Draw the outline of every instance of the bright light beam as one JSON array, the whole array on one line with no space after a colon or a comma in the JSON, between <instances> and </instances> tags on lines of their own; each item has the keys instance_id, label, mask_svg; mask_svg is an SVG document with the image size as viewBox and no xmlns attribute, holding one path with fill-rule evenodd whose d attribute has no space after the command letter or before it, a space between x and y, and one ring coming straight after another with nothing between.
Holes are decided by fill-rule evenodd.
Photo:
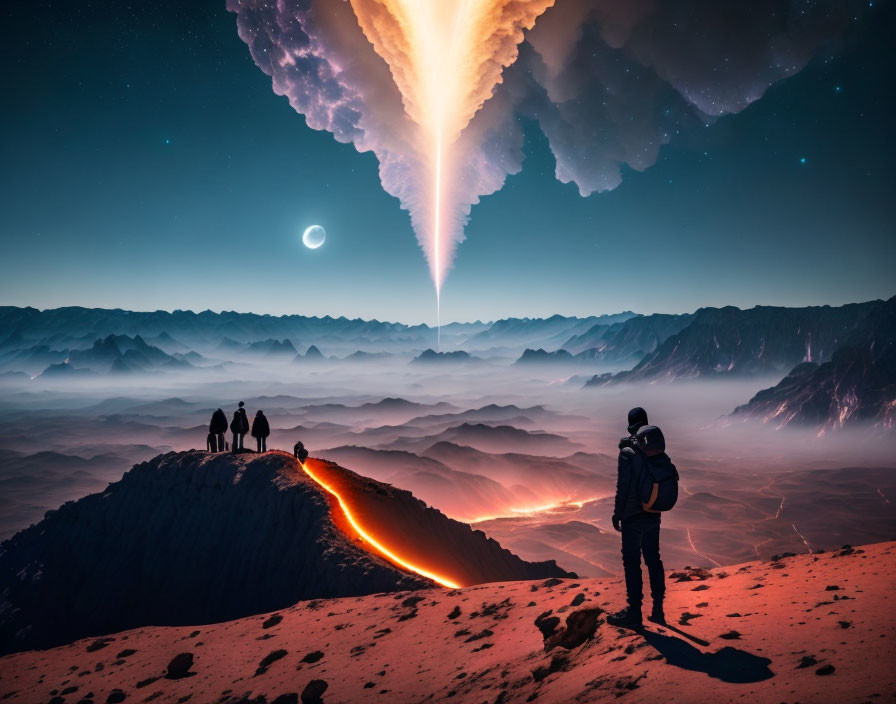
<instances>
[{"instance_id":1,"label":"bright light beam","mask_svg":"<svg viewBox=\"0 0 896 704\"><path fill-rule=\"evenodd\" d=\"M366 541L372 548L390 561L407 570L416 573L445 587L456 589L461 588L460 584L405 561L378 541L364 529L360 525L339 493L311 471L307 464L298 463L308 476L330 494L335 497L343 513L350 524L362 540Z\"/></svg>"}]
</instances>

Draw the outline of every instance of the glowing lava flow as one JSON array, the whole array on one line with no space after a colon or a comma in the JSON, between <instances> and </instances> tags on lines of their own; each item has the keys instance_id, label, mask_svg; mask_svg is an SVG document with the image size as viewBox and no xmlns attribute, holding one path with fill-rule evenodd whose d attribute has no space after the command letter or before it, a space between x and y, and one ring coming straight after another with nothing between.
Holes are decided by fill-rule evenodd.
<instances>
[{"instance_id":1,"label":"glowing lava flow","mask_svg":"<svg viewBox=\"0 0 896 704\"><path fill-rule=\"evenodd\" d=\"M447 578L440 576L406 561L388 549L362 528L339 493L312 472L306 464L298 463L307 475L326 491L335 497L342 511L349 523L359 536L376 551L397 565L407 570L418 574L443 586L454 589L461 588L461 585Z\"/></svg>"}]
</instances>

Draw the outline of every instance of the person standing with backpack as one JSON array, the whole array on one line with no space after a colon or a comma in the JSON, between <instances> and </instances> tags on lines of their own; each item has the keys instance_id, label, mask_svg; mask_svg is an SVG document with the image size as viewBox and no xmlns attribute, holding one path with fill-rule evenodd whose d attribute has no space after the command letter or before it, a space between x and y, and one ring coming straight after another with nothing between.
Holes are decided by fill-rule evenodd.
<instances>
[{"instance_id":1,"label":"person standing with backpack","mask_svg":"<svg viewBox=\"0 0 896 704\"><path fill-rule=\"evenodd\" d=\"M258 410L254 419L251 430L251 435L257 439L257 452L266 452L266 439L270 434L270 427L267 419L262 410Z\"/></svg>"},{"instance_id":2,"label":"person standing with backpack","mask_svg":"<svg viewBox=\"0 0 896 704\"><path fill-rule=\"evenodd\" d=\"M620 440L616 494L612 522L614 529L621 532L623 564L628 607L606 618L609 624L629 628L641 628L642 621L643 586L641 568L641 554L648 571L653 608L648 620L661 624L665 623L663 604L665 589L665 575L659 549L661 512L671 509L677 499L677 470L665 452L665 442L660 428L648 424L647 411L637 406L628 413L628 436Z\"/></svg>"}]
</instances>

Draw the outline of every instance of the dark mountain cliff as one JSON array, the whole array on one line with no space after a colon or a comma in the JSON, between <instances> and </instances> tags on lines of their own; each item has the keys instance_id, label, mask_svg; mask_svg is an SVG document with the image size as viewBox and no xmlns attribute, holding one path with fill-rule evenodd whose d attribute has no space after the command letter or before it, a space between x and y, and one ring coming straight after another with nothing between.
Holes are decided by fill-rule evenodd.
<instances>
[{"instance_id":1,"label":"dark mountain cliff","mask_svg":"<svg viewBox=\"0 0 896 704\"><path fill-rule=\"evenodd\" d=\"M896 303L895 298L886 301L877 301L833 307L828 306L797 308L759 306L745 311L734 307L699 309L686 327L669 337L630 371L614 375L611 379L596 377L588 385L632 381L675 380L682 379L770 375L783 375L803 361L823 363L830 360L833 353L867 327L867 320Z\"/></svg>"},{"instance_id":2,"label":"dark mountain cliff","mask_svg":"<svg viewBox=\"0 0 896 704\"><path fill-rule=\"evenodd\" d=\"M0 545L0 652L48 647L80 638L146 625L180 625L216 622L281 608L304 599L341 597L432 586L433 582L399 568L365 549L361 542L341 531L339 510L326 492L286 453L231 455L195 451L165 454L134 467L104 491L67 504ZM466 525L451 520L404 492L327 463L319 464L351 494L367 524L380 529L380 538L413 534L413 550L431 555L448 554L466 584L494 580L537 578L566 574L552 563L526 563Z\"/></svg>"}]
</instances>

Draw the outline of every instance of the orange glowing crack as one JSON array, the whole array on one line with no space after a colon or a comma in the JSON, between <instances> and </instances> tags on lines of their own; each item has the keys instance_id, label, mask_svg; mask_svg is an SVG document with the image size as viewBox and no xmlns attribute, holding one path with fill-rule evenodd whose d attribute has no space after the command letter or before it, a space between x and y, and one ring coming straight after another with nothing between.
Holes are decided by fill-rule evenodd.
<instances>
[{"instance_id":1,"label":"orange glowing crack","mask_svg":"<svg viewBox=\"0 0 896 704\"><path fill-rule=\"evenodd\" d=\"M350 524L360 537L378 552L392 562L409 571L416 573L441 585L449 588L458 589L461 585L447 578L435 574L427 570L412 564L403 559L388 549L362 528L339 493L313 473L306 464L299 463L307 475L326 491L335 497L343 513Z\"/></svg>"}]
</instances>

